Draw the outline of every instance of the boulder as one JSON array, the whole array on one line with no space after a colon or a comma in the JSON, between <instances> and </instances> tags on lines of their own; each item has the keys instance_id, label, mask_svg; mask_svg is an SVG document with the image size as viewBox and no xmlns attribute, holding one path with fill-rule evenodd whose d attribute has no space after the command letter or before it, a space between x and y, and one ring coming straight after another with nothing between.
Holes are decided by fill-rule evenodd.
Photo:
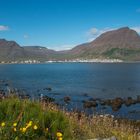
<instances>
[{"instance_id":1,"label":"boulder","mask_svg":"<svg viewBox=\"0 0 140 140\"><path fill-rule=\"evenodd\" d=\"M64 98L64 102L69 103L71 100L72 99L68 96L65 96Z\"/></svg>"},{"instance_id":2,"label":"boulder","mask_svg":"<svg viewBox=\"0 0 140 140\"><path fill-rule=\"evenodd\" d=\"M86 108L97 107L98 105L96 101L84 101L84 105L83 103L84 108Z\"/></svg>"}]
</instances>

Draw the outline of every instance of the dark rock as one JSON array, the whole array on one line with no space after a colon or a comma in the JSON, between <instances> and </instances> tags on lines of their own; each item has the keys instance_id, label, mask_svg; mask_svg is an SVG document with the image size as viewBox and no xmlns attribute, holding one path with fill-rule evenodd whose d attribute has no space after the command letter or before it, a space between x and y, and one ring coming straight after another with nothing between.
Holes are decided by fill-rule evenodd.
<instances>
[{"instance_id":1,"label":"dark rock","mask_svg":"<svg viewBox=\"0 0 140 140\"><path fill-rule=\"evenodd\" d=\"M42 90L45 90L52 91L52 88L51 87L47 87Z\"/></svg>"},{"instance_id":2,"label":"dark rock","mask_svg":"<svg viewBox=\"0 0 140 140\"><path fill-rule=\"evenodd\" d=\"M111 104L112 108L113 111L117 111L121 108L123 103L124 103L123 99L118 97L118 98L113 99Z\"/></svg>"},{"instance_id":3,"label":"dark rock","mask_svg":"<svg viewBox=\"0 0 140 140\"><path fill-rule=\"evenodd\" d=\"M111 99L106 99L108 100L103 100L105 101L105 105L106 105L110 106L111 104Z\"/></svg>"},{"instance_id":4,"label":"dark rock","mask_svg":"<svg viewBox=\"0 0 140 140\"><path fill-rule=\"evenodd\" d=\"M22 93L18 94L19 98L22 99L28 99L32 97L28 94L20 94Z\"/></svg>"},{"instance_id":5,"label":"dark rock","mask_svg":"<svg viewBox=\"0 0 140 140\"><path fill-rule=\"evenodd\" d=\"M132 99L132 97L128 97L125 101L125 105L127 106L131 106L132 104L136 104L136 100Z\"/></svg>"},{"instance_id":6,"label":"dark rock","mask_svg":"<svg viewBox=\"0 0 140 140\"><path fill-rule=\"evenodd\" d=\"M4 90L0 90L0 94L5 95L5 91Z\"/></svg>"},{"instance_id":7,"label":"dark rock","mask_svg":"<svg viewBox=\"0 0 140 140\"><path fill-rule=\"evenodd\" d=\"M69 96L65 96L64 98L64 102L69 103L71 99Z\"/></svg>"},{"instance_id":8,"label":"dark rock","mask_svg":"<svg viewBox=\"0 0 140 140\"><path fill-rule=\"evenodd\" d=\"M43 102L47 102L45 103L50 102L54 102L55 100L56 99L46 96L44 96L41 101Z\"/></svg>"},{"instance_id":9,"label":"dark rock","mask_svg":"<svg viewBox=\"0 0 140 140\"><path fill-rule=\"evenodd\" d=\"M85 101L83 105L85 109L86 108L97 107L98 105L96 101Z\"/></svg>"}]
</instances>

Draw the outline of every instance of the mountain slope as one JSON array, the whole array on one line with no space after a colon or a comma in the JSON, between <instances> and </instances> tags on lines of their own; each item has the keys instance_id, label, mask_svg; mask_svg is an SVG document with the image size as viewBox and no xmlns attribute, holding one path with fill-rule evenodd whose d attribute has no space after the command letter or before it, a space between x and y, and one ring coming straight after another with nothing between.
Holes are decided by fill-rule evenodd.
<instances>
[{"instance_id":1,"label":"mountain slope","mask_svg":"<svg viewBox=\"0 0 140 140\"><path fill-rule=\"evenodd\" d=\"M69 53L77 56L77 57L90 58L117 58L125 60L140 60L140 37L136 31L132 30L127 27L126 27L116 30L110 31L102 34L93 41L89 43L84 44L77 46L71 50L70 49Z\"/></svg>"},{"instance_id":2,"label":"mountain slope","mask_svg":"<svg viewBox=\"0 0 140 140\"><path fill-rule=\"evenodd\" d=\"M13 41L8 41L4 39L0 39L0 61L12 61L29 60L29 59L42 61L43 62L49 60L65 60L82 59L92 59L96 58L103 59L105 58L110 59L119 59L127 61L140 61L140 38L139 34L135 31L126 27L117 30L109 31L107 32L102 34L93 41L91 42L79 45L68 51L56 51L48 49L44 47L38 46L27 46L21 47L20 45Z\"/></svg>"},{"instance_id":3,"label":"mountain slope","mask_svg":"<svg viewBox=\"0 0 140 140\"><path fill-rule=\"evenodd\" d=\"M30 60L28 59L34 60L38 60L43 61L51 59L53 59L56 54L56 52L52 50L48 49L44 47L36 46L30 46L22 47L14 41L8 41L4 39L0 39L0 61L10 62L13 61Z\"/></svg>"},{"instance_id":4,"label":"mountain slope","mask_svg":"<svg viewBox=\"0 0 140 140\"><path fill-rule=\"evenodd\" d=\"M0 39L0 60L3 61L10 61L8 60L12 61L16 60L20 58L26 57L26 55L23 48L18 45L15 41L8 41L4 39Z\"/></svg>"},{"instance_id":5,"label":"mountain slope","mask_svg":"<svg viewBox=\"0 0 140 140\"><path fill-rule=\"evenodd\" d=\"M43 61L53 59L53 57L57 54L56 51L45 48L47 47L35 46L25 46L23 47L25 52L27 53L25 54L29 57L28 58L32 59L36 59L41 61L45 60Z\"/></svg>"}]
</instances>

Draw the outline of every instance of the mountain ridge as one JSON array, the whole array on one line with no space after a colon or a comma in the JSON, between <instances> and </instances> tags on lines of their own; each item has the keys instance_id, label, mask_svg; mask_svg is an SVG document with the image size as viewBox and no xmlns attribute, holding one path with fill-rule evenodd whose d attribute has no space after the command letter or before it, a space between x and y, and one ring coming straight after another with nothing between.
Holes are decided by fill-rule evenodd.
<instances>
[{"instance_id":1,"label":"mountain ridge","mask_svg":"<svg viewBox=\"0 0 140 140\"><path fill-rule=\"evenodd\" d=\"M63 60L84 59L92 59L96 58L105 59L119 59L127 61L133 60L131 61L139 61L140 59L140 37L138 33L128 27L123 27L118 29L106 32L97 37L96 39L90 42L78 45L70 50L64 51L57 51L49 49L45 47L39 46L22 46L22 47L17 43L14 41L8 41L4 39L0 39L0 61L9 61L24 60L31 59L43 61L54 60Z\"/></svg>"},{"instance_id":2,"label":"mountain ridge","mask_svg":"<svg viewBox=\"0 0 140 140\"><path fill-rule=\"evenodd\" d=\"M107 58L105 57L113 58L125 59L124 60L126 59L124 58L129 59L125 56L121 56L123 55L119 53L126 53L126 55L129 51L130 56L133 52L133 56L130 59L135 60L135 58L140 60L140 57L134 56L134 50L139 50L140 48L140 38L139 34L135 31L127 27L123 27L118 29L106 32L102 34L94 40L88 43L82 44L75 47L71 50L70 51L71 54L74 54L79 56L80 57L85 56L83 57L90 58L94 57L97 58ZM118 58L115 53L114 57L113 56L105 55L109 51L111 51L112 49L113 50L114 54L116 50L118 55ZM132 53L131 52L132 49Z\"/></svg>"}]
</instances>

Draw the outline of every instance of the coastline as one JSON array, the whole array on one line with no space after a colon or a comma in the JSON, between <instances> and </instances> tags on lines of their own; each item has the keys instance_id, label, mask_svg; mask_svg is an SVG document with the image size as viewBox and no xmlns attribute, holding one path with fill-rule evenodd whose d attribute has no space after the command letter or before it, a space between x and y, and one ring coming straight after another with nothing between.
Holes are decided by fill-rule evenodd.
<instances>
[{"instance_id":1,"label":"coastline","mask_svg":"<svg viewBox=\"0 0 140 140\"><path fill-rule=\"evenodd\" d=\"M32 60L18 61L10 61L6 62L4 61L0 62L0 64L41 64L56 63L139 63L140 61L139 62L137 61L125 61L118 59L75 59L73 60L62 60L64 61L58 60L54 60L44 61Z\"/></svg>"},{"instance_id":2,"label":"coastline","mask_svg":"<svg viewBox=\"0 0 140 140\"><path fill-rule=\"evenodd\" d=\"M0 64L42 64L57 63L115 63L113 64L118 63L140 63L140 61L126 61L119 59L74 59L72 60L50 60L46 61L32 60L18 61L6 61L8 62L4 61L0 62Z\"/></svg>"}]
</instances>

